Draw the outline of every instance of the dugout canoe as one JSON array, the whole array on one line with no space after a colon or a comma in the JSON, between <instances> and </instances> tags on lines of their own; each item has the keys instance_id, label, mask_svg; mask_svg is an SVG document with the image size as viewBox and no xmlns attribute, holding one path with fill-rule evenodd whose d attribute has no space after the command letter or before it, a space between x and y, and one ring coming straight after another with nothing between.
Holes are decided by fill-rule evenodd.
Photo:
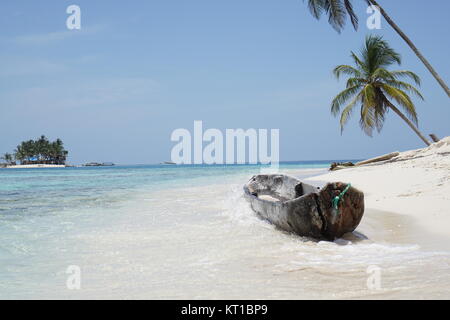
<instances>
[{"instance_id":1,"label":"dugout canoe","mask_svg":"<svg viewBox=\"0 0 450 320\"><path fill-rule=\"evenodd\" d=\"M261 218L270 222L282 230L302 236L331 241L342 236L346 233L354 231L362 219L364 212L364 193L346 183L338 182L328 183L321 189L303 182L294 177L278 174L260 174L252 177L244 186L244 193L252 208Z\"/></svg>"}]
</instances>

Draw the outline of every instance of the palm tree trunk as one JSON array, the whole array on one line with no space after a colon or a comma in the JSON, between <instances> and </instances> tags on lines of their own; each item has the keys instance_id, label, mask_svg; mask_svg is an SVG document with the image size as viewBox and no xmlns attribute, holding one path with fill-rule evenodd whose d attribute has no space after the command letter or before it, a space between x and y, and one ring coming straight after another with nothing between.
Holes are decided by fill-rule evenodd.
<instances>
[{"instance_id":1,"label":"palm tree trunk","mask_svg":"<svg viewBox=\"0 0 450 320\"><path fill-rule=\"evenodd\" d=\"M444 81L434 69L424 56L420 52L410 39L406 35L389 16L382 7L378 4L376 0L366 0L368 3L378 7L381 13L385 19L389 24L403 39L406 42L416 55L423 63L437 81L447 94L450 98L450 90Z\"/></svg>"},{"instance_id":2,"label":"palm tree trunk","mask_svg":"<svg viewBox=\"0 0 450 320\"><path fill-rule=\"evenodd\" d=\"M400 117L406 122L409 126L420 138L428 147L430 144L430 143L425 137L411 121L396 107L390 102L391 101L386 100L389 107Z\"/></svg>"}]
</instances>

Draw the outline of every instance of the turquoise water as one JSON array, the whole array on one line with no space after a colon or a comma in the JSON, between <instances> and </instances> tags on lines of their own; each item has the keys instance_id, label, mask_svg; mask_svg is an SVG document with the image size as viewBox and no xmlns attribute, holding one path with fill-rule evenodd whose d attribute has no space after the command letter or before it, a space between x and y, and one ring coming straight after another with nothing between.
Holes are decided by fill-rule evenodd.
<instances>
[{"instance_id":1,"label":"turquoise water","mask_svg":"<svg viewBox=\"0 0 450 320\"><path fill-rule=\"evenodd\" d=\"M0 298L7 299L55 298L60 299L142 298L163 299L252 299L351 298L379 296L389 297L440 298L449 296L450 280L449 271L450 259L448 253L424 251L414 243L400 244L387 242L384 238L386 228L395 229L404 220L367 213L358 229L368 240L329 242L316 242L281 232L255 215L242 195L242 186L252 175L260 172L261 167L256 165L204 166L145 165L132 166L34 169L0 169ZM303 178L325 172L331 161L282 163L279 171ZM383 270L383 291L370 291L367 287L367 267L377 265ZM80 269L81 284L79 289L70 288L67 283L72 265Z\"/></svg>"},{"instance_id":2,"label":"turquoise water","mask_svg":"<svg viewBox=\"0 0 450 320\"><path fill-rule=\"evenodd\" d=\"M66 209L109 206L140 190L157 190L221 182L232 176L240 174L253 174L258 172L261 166L257 165L193 165L189 166L177 165L137 165L133 166L92 167L13 169L0 170L0 221L9 220L53 214L62 214ZM310 162L296 162L282 163L279 169L325 168L329 167L331 161L312 161Z\"/></svg>"},{"instance_id":3,"label":"turquoise water","mask_svg":"<svg viewBox=\"0 0 450 320\"><path fill-rule=\"evenodd\" d=\"M76 260L79 265L97 253L89 249L90 245L78 239L84 235L95 235L111 227L132 223L131 228L149 223L148 217L153 221L158 218L159 227L171 225L175 219L172 213L181 209L171 206L168 201L182 199L188 189L198 187L219 184L223 185L241 176L243 182L251 175L259 172L261 166L255 165L178 166L170 165L140 165L134 166L13 169L0 169L0 298L23 298L53 297L55 287L64 291L64 270L70 262ZM282 168L326 168L330 162L299 162L282 164ZM166 190L170 193L165 200L163 196L154 196L156 204L151 203L152 195ZM201 198L205 202L199 206L206 205L216 200ZM146 216L141 218L137 213L145 210ZM99 249L102 253L107 251L107 247ZM186 224L193 217L186 216ZM196 212L193 208L189 214Z\"/></svg>"}]
</instances>

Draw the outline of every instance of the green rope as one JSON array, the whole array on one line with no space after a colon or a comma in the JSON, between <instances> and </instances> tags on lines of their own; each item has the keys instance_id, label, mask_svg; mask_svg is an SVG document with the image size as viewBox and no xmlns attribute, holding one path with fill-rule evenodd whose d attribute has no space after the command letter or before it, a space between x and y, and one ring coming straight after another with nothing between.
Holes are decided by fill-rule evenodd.
<instances>
[{"instance_id":1,"label":"green rope","mask_svg":"<svg viewBox=\"0 0 450 320\"><path fill-rule=\"evenodd\" d=\"M332 206L336 211L337 209L337 213L339 213L338 205L340 201L351 186L350 182L343 191L337 196L332 199Z\"/></svg>"}]
</instances>

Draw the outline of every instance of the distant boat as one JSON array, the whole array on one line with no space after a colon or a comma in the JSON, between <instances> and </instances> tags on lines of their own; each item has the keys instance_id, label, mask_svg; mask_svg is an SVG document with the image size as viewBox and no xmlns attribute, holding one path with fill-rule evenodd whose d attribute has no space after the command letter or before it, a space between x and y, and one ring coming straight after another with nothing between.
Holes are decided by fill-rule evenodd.
<instances>
[{"instance_id":1,"label":"distant boat","mask_svg":"<svg viewBox=\"0 0 450 320\"><path fill-rule=\"evenodd\" d=\"M93 166L114 166L115 164L111 162L105 162L101 163L93 162L89 162L91 163L87 163L82 166L90 166L88 167Z\"/></svg>"},{"instance_id":2,"label":"distant boat","mask_svg":"<svg viewBox=\"0 0 450 320\"><path fill-rule=\"evenodd\" d=\"M165 161L160 164L175 165L177 164L175 162Z\"/></svg>"}]
</instances>

